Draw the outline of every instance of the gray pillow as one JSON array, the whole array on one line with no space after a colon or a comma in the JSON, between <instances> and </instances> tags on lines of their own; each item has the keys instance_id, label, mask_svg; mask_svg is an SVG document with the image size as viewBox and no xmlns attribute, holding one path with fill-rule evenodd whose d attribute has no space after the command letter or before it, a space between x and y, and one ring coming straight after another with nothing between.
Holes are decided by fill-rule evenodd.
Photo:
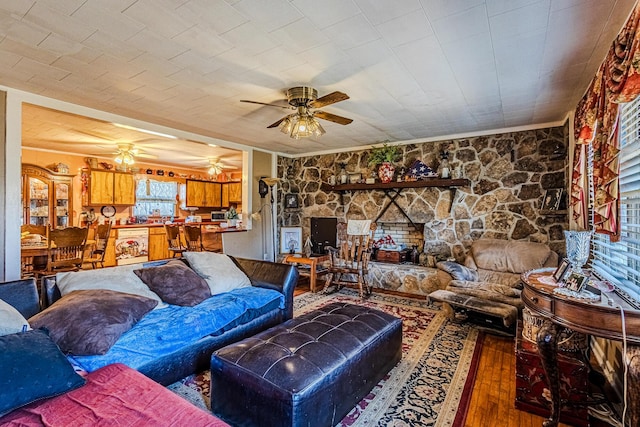
<instances>
[{"instance_id":1,"label":"gray pillow","mask_svg":"<svg viewBox=\"0 0 640 427\"><path fill-rule=\"evenodd\" d=\"M251 282L244 272L238 268L234 262L227 255L210 252L185 252L183 255L196 273L205 279L209 286L212 295L228 292L234 289L251 286Z\"/></svg>"},{"instance_id":2,"label":"gray pillow","mask_svg":"<svg viewBox=\"0 0 640 427\"><path fill-rule=\"evenodd\" d=\"M6 335L19 332L23 332L31 329L27 321L18 310L3 300L0 299L0 336Z\"/></svg>"},{"instance_id":3,"label":"gray pillow","mask_svg":"<svg viewBox=\"0 0 640 427\"><path fill-rule=\"evenodd\" d=\"M83 270L72 272L62 272L56 274L56 283L62 296L77 290L95 290L99 289L117 291L137 295L155 300L159 303L157 309L165 306L158 295L151 291L146 284L139 279L132 271L141 268L141 264L132 264L120 266L89 270Z\"/></svg>"},{"instance_id":4,"label":"gray pillow","mask_svg":"<svg viewBox=\"0 0 640 427\"><path fill-rule=\"evenodd\" d=\"M198 304L211 296L211 291L206 281L180 260L170 261L164 265L134 270L134 272L152 291L159 295L162 300L170 304L185 306L193 306Z\"/></svg>"},{"instance_id":5,"label":"gray pillow","mask_svg":"<svg viewBox=\"0 0 640 427\"><path fill-rule=\"evenodd\" d=\"M63 352L78 355L89 355L104 354L109 350L122 334L130 329L147 313L157 305L157 301L142 296L107 290L78 290L64 296L47 309L30 318L29 322L34 329L43 328L49 331L49 336L60 348Z\"/></svg>"},{"instance_id":6,"label":"gray pillow","mask_svg":"<svg viewBox=\"0 0 640 427\"><path fill-rule=\"evenodd\" d=\"M452 276L454 280L471 281L478 281L478 272L455 262L449 261L441 261L436 264L437 268L438 268L448 273Z\"/></svg>"}]
</instances>

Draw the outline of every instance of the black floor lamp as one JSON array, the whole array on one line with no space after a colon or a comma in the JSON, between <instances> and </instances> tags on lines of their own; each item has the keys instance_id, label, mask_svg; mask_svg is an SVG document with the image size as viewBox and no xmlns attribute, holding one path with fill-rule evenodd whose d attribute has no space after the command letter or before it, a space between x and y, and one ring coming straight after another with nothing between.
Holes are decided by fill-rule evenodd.
<instances>
[{"instance_id":1,"label":"black floor lamp","mask_svg":"<svg viewBox=\"0 0 640 427\"><path fill-rule=\"evenodd\" d=\"M262 178L261 180L269 187L270 193L270 197L271 217L270 215L272 232L273 254L273 262L277 261L276 260L276 228L275 215L273 214L274 204L275 199L274 198L274 186L279 183L280 179L278 178Z\"/></svg>"}]
</instances>

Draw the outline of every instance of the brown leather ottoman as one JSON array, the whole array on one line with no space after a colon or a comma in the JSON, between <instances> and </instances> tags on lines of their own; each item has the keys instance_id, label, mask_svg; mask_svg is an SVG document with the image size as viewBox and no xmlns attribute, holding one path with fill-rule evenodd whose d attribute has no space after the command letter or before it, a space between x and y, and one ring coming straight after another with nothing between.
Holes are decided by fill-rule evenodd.
<instances>
[{"instance_id":1,"label":"brown leather ottoman","mask_svg":"<svg viewBox=\"0 0 640 427\"><path fill-rule=\"evenodd\" d=\"M278 426L332 426L339 422L388 372L401 359L402 341L402 320L375 309L344 303L332 303L310 313L297 317L254 336L214 352L211 362L211 405L213 413L233 425Z\"/></svg>"}]
</instances>

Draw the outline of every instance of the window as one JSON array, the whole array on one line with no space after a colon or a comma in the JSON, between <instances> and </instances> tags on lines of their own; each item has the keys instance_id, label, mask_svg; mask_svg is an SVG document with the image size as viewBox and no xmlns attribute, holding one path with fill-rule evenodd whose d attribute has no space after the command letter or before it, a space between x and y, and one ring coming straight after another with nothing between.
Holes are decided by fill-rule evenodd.
<instances>
[{"instance_id":1,"label":"window","mask_svg":"<svg viewBox=\"0 0 640 427\"><path fill-rule=\"evenodd\" d=\"M619 242L611 242L608 235L598 234L594 235L592 250L593 254L592 265L594 269L613 282L638 302L640 302L640 96L635 101L623 105L621 110L619 139L620 145L620 214L621 235Z\"/></svg>"},{"instance_id":2,"label":"window","mask_svg":"<svg viewBox=\"0 0 640 427\"><path fill-rule=\"evenodd\" d=\"M136 191L136 204L134 207L134 216L140 216L151 215L158 210L160 216L172 216L175 214L176 202L176 197L178 190L178 184L175 182L164 182L147 179L142 179L137 182Z\"/></svg>"}]
</instances>

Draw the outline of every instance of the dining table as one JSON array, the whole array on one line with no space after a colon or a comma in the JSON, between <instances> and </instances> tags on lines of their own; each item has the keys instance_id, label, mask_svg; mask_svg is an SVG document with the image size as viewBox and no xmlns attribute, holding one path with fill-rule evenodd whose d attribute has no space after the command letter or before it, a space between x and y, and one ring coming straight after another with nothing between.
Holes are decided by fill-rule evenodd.
<instances>
[{"instance_id":1,"label":"dining table","mask_svg":"<svg viewBox=\"0 0 640 427\"><path fill-rule=\"evenodd\" d=\"M48 245L46 241L42 242L34 243L21 244L20 254L21 258L22 272L22 276L28 275L33 267L34 262L34 258L43 257L42 263L47 262L43 259L47 256L48 249ZM94 239L87 239L85 243L85 250L92 250L96 242Z\"/></svg>"}]
</instances>

